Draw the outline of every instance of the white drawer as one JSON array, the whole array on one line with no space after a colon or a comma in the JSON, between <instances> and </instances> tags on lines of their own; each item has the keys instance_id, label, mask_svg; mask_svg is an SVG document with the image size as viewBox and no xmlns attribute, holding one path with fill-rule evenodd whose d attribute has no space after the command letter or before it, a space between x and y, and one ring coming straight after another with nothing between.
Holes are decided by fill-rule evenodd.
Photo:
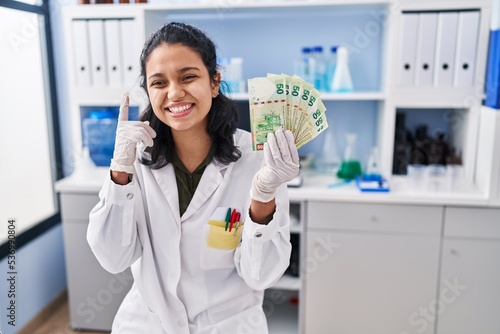
<instances>
[{"instance_id":1,"label":"white drawer","mask_svg":"<svg viewBox=\"0 0 500 334\"><path fill-rule=\"evenodd\" d=\"M496 208L474 208L470 207L466 208L451 207L447 207L445 211L445 224L444 233L445 237L460 237L483 238L495 238L500 239L500 209Z\"/></svg>"},{"instance_id":2,"label":"white drawer","mask_svg":"<svg viewBox=\"0 0 500 334\"><path fill-rule=\"evenodd\" d=\"M308 202L307 213L307 224L308 228L319 228L343 230L408 233L413 233L439 236L441 232L443 207L437 206L390 205L350 203L312 202Z\"/></svg>"},{"instance_id":3,"label":"white drawer","mask_svg":"<svg viewBox=\"0 0 500 334\"><path fill-rule=\"evenodd\" d=\"M85 220L88 224L89 214L93 207L99 202L99 198L97 194L82 194L64 193L60 193L61 204L61 208L62 218L63 222L76 219L79 220Z\"/></svg>"}]
</instances>

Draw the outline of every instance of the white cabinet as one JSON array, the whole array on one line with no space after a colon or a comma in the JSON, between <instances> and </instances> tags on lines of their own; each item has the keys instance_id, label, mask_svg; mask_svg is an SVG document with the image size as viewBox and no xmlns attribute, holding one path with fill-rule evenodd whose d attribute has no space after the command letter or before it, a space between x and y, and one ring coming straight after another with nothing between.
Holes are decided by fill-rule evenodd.
<instances>
[{"instance_id":1,"label":"white cabinet","mask_svg":"<svg viewBox=\"0 0 500 334\"><path fill-rule=\"evenodd\" d=\"M377 205L371 204L339 204L323 202L309 202L307 210L308 214L307 247L304 268L306 300L303 333L314 334L330 333L355 334L363 333L378 334L415 332L416 324L422 322L421 310L429 309L436 296L442 211L441 207ZM432 315L419 329L419 333L433 333L435 318L431 310L427 311Z\"/></svg>"},{"instance_id":2,"label":"white cabinet","mask_svg":"<svg viewBox=\"0 0 500 334\"><path fill-rule=\"evenodd\" d=\"M490 199L492 203L500 204L500 111L485 106L481 108L481 113L478 138L478 148L476 166L476 184Z\"/></svg>"},{"instance_id":3,"label":"white cabinet","mask_svg":"<svg viewBox=\"0 0 500 334\"><path fill-rule=\"evenodd\" d=\"M444 237L441 268L437 334L468 334L472 333L497 334L500 328L500 290L499 286L500 278L500 209L474 208L447 208L446 212Z\"/></svg>"},{"instance_id":4,"label":"white cabinet","mask_svg":"<svg viewBox=\"0 0 500 334\"><path fill-rule=\"evenodd\" d=\"M71 33L73 23L97 21L101 20L127 22L133 26L127 38L135 42L131 51L122 53L123 57L134 57L137 66L142 45L151 34L166 23L174 21L192 24L206 32L216 43L219 57L243 57L243 79L259 76L265 76L268 72L293 74L295 61L300 57L301 47L318 45L323 47L327 56L332 46L345 45L351 51L350 66L356 90L352 93L323 94L322 99L330 110L337 110L337 115L330 114L331 124L337 128L340 144L344 141L347 129L364 134L359 136L360 156L367 157L372 146L378 145L385 156L393 149L378 138L390 131L384 127L393 127L393 123L382 121L391 114L386 112L387 73L386 68L390 68L389 58L384 56L390 54L392 39L388 37L393 16L387 14L390 1L385 0L367 1L353 1L315 2L304 1L284 2L254 2L224 3L217 1L192 4L173 4L74 6L65 7L65 30ZM71 133L75 152L81 151L80 117L82 107L105 106L118 106L123 91L130 91L132 104L144 107L147 102L141 88L131 84L81 87L77 85L76 75L80 68L73 46L81 44L69 34L66 38L68 63L70 68L68 76L71 115L73 124ZM242 112L240 119L248 119L248 94L236 94L234 98L239 100ZM135 71L136 80L139 73ZM121 27L122 38L124 29ZM291 27L286 29L276 27Z\"/></svg>"},{"instance_id":5,"label":"white cabinet","mask_svg":"<svg viewBox=\"0 0 500 334\"><path fill-rule=\"evenodd\" d=\"M71 181L65 180L58 183L58 190L60 194L67 278L68 289L70 322L71 328L87 330L109 331L118 308L133 282L133 277L129 269L119 274L113 275L104 270L98 262L88 244L86 238L88 223L88 217L91 210L99 201L97 190L90 192L80 190L74 191L67 189L71 187Z\"/></svg>"},{"instance_id":6,"label":"white cabinet","mask_svg":"<svg viewBox=\"0 0 500 334\"><path fill-rule=\"evenodd\" d=\"M78 157L82 151L82 119L88 116L88 109L99 109L113 107L118 108L123 93L127 91L131 97L131 106L145 106L145 95L139 87L139 58L144 40L144 25L142 13L132 6L109 6L105 9L99 6L63 6L64 43L66 60L66 67L60 71L66 73L67 93L67 98L61 108L68 115L63 118L69 120L69 124L65 124L64 128L71 141L71 146L66 144L66 151L70 152L70 160ZM109 26L114 26L111 30L104 30ZM111 45L108 40L114 41ZM102 63L97 64L98 60Z\"/></svg>"},{"instance_id":7,"label":"white cabinet","mask_svg":"<svg viewBox=\"0 0 500 334\"><path fill-rule=\"evenodd\" d=\"M71 113L72 152L81 152L81 109L87 107L118 106L123 91L130 91L132 104L142 109L147 103L146 95L138 85L138 60L143 43L150 34L167 22L178 21L194 24L206 32L217 44L219 57L243 57L243 79L264 75L269 72L293 73L293 62L300 56L300 49L305 46L321 45L327 50L334 45L346 46L350 53L350 63L355 92L345 94L323 94L322 98L328 109L328 116L335 131L337 143L343 148L346 132L358 132L359 156L363 163L367 161L372 146L379 147L383 174L390 176L392 172L396 112L411 114L410 118L417 118L416 122L431 122L430 135L439 127L446 131L452 146L462 153L467 179L472 182L475 171L479 109L483 96L480 79L465 87L403 86L399 84L400 64L405 50L416 49L405 47L404 31L400 28L406 14L428 12L462 12L473 11L479 15L475 58L470 70L472 78L484 78L488 39L488 24L492 0L431 1L359 0L336 0L332 1L284 1L264 2L250 1L227 3L203 1L197 3L133 4L86 6L66 6L64 10L66 53L68 60L68 84L69 106L65 106ZM81 46L73 36L73 23L100 21L118 21L121 39L123 69L126 80L121 85L89 86L77 86L78 76L81 71L80 54L75 54L75 46ZM322 138L318 138L315 143L303 149L309 153L318 153ZM235 96L244 107L247 99L246 93ZM240 118L247 117L246 112Z\"/></svg>"},{"instance_id":8,"label":"white cabinet","mask_svg":"<svg viewBox=\"0 0 500 334\"><path fill-rule=\"evenodd\" d=\"M303 292L299 266L302 257L304 240L303 228L305 224L303 210L305 205L304 202L290 202L290 228L292 248L292 252L289 267L279 281L270 289L266 290L263 306L264 311L266 315L270 334L290 334L299 333L303 310L303 304L301 303Z\"/></svg>"}]
</instances>

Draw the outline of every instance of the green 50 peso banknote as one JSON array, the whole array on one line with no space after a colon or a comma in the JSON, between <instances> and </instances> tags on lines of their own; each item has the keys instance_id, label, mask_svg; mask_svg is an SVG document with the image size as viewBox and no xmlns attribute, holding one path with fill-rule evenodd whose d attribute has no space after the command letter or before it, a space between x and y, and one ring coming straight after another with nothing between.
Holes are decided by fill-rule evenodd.
<instances>
[{"instance_id":1,"label":"green 50 peso banknote","mask_svg":"<svg viewBox=\"0 0 500 334\"><path fill-rule=\"evenodd\" d=\"M253 78L248 80L250 115L253 151L263 150L264 144L267 140L267 134L281 128L291 131L294 135L297 148L301 147L313 139L328 127L328 123L325 112L326 108L320 98L320 93L309 83L297 76L270 74L266 77Z\"/></svg>"}]
</instances>

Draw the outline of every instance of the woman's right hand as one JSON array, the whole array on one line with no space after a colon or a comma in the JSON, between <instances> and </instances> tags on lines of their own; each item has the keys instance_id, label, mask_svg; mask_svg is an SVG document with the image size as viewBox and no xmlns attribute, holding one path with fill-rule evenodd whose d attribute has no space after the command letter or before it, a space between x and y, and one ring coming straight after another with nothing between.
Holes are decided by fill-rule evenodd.
<instances>
[{"instance_id":1,"label":"woman's right hand","mask_svg":"<svg viewBox=\"0 0 500 334\"><path fill-rule=\"evenodd\" d=\"M134 174L134 163L136 159L136 147L139 142L146 146L153 146L153 140L156 136L156 132L151 127L148 121L143 122L139 121L128 121L129 105L129 97L127 92L123 97L118 118L118 122L113 157L110 168L112 172L113 180L116 182L115 178L122 179L125 175L128 179L128 174Z\"/></svg>"}]
</instances>

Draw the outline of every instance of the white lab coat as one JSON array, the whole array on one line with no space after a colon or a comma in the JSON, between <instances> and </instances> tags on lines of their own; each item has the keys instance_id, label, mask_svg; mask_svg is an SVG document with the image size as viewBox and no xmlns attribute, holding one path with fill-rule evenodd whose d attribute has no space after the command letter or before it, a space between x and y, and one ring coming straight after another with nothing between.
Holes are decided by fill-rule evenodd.
<instances>
[{"instance_id":1,"label":"white lab coat","mask_svg":"<svg viewBox=\"0 0 500 334\"><path fill-rule=\"evenodd\" d=\"M226 165L213 161L207 166L194 196L185 213L180 218L176 180L173 167L171 163L156 171L136 162L133 182L123 186L114 184L108 176L100 192L100 201L91 212L87 238L91 248L102 266L111 273L119 273L130 266L134 277L134 284L122 303L113 322L112 334L203 334L268 333L266 319L262 309L263 291L273 285L288 267L291 249L289 238L289 205L286 185L279 186L276 197L277 206L272 221L267 225L260 225L252 222L248 214L252 178L263 165L262 155L252 151L250 133L238 129L234 136L235 142L243 154L237 162ZM241 242L235 250L208 249L206 240L208 221L218 207L235 207L240 209L245 222L241 236Z\"/></svg>"}]
</instances>

